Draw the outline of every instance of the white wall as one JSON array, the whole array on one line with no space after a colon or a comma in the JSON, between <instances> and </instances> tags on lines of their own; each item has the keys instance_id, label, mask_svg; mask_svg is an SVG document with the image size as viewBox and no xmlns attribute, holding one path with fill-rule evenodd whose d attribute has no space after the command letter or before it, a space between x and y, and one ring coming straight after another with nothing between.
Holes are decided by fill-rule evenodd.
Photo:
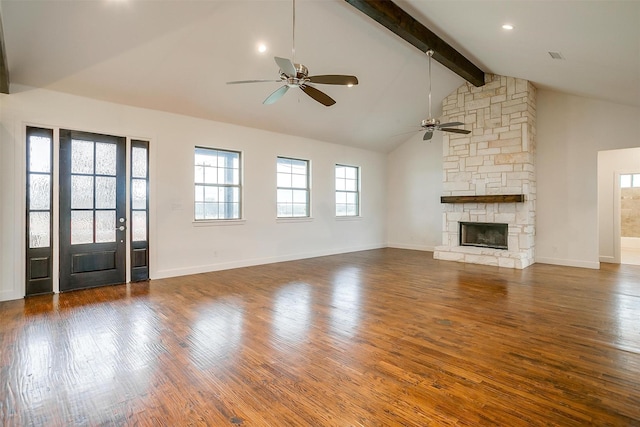
<instances>
[{"instance_id":1,"label":"white wall","mask_svg":"<svg viewBox=\"0 0 640 427\"><path fill-rule=\"evenodd\" d=\"M598 153L598 205L599 227L599 256L601 262L620 262L620 256L617 236L619 235L619 218L615 218L616 205L620 203L619 195L615 191L617 187L616 173L623 173L640 172L640 148L602 151Z\"/></svg>"},{"instance_id":2,"label":"white wall","mask_svg":"<svg viewBox=\"0 0 640 427\"><path fill-rule=\"evenodd\" d=\"M443 192L442 145L442 133L436 132L431 141L422 141L423 132L417 132L416 135L389 154L387 166L388 172L387 240L390 247L433 251L435 247L443 244L442 229L442 206L439 202Z\"/></svg>"},{"instance_id":3,"label":"white wall","mask_svg":"<svg viewBox=\"0 0 640 427\"><path fill-rule=\"evenodd\" d=\"M150 210L151 278L157 278L381 247L385 247L387 166L385 154L265 131L92 100L49 91L12 86L12 95L0 97L0 135L1 139L0 182L0 301L24 296L24 201L25 197L24 158L24 129L26 124L106 133L150 140L150 173L151 177ZM244 222L234 225L199 226L193 223L193 150L195 145L240 150L244 159ZM312 160L312 221L277 221L275 217L275 162L278 155ZM360 166L362 175L362 217L354 220L336 219L334 213L334 167L336 163Z\"/></svg>"},{"instance_id":4,"label":"white wall","mask_svg":"<svg viewBox=\"0 0 640 427\"><path fill-rule=\"evenodd\" d=\"M537 154L536 161L538 192L537 213L536 262L593 268L599 268L598 197L598 151L636 147L640 147L640 108L569 95L547 90L539 90L537 101Z\"/></svg>"}]
</instances>

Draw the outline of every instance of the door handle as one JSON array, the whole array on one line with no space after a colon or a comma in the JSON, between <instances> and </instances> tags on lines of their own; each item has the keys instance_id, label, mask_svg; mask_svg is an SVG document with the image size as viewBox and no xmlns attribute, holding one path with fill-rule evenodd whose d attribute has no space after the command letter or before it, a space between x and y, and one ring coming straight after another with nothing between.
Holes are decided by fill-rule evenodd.
<instances>
[{"instance_id":1,"label":"door handle","mask_svg":"<svg viewBox=\"0 0 640 427\"><path fill-rule=\"evenodd\" d=\"M117 228L115 229L121 231L125 231L126 227L127 226L122 225Z\"/></svg>"}]
</instances>

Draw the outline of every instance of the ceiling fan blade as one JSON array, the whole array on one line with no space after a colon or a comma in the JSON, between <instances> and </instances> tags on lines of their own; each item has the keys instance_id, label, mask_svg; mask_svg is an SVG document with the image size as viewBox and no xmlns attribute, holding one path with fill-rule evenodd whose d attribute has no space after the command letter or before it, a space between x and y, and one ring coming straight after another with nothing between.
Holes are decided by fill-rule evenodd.
<instances>
[{"instance_id":1,"label":"ceiling fan blade","mask_svg":"<svg viewBox=\"0 0 640 427\"><path fill-rule=\"evenodd\" d=\"M433 136L433 132L426 131L424 135L423 140L428 141L426 140L431 140L432 136Z\"/></svg>"},{"instance_id":2,"label":"ceiling fan blade","mask_svg":"<svg viewBox=\"0 0 640 427\"><path fill-rule=\"evenodd\" d=\"M279 66L281 71L285 73L288 77L295 77L297 76L297 72L293 63L290 59L278 57L274 57L275 62Z\"/></svg>"},{"instance_id":3,"label":"ceiling fan blade","mask_svg":"<svg viewBox=\"0 0 640 427\"><path fill-rule=\"evenodd\" d=\"M309 96L315 100L326 106L331 106L337 102L321 91L311 86L305 85L301 85L300 88Z\"/></svg>"},{"instance_id":4,"label":"ceiling fan blade","mask_svg":"<svg viewBox=\"0 0 640 427\"><path fill-rule=\"evenodd\" d=\"M462 134L467 134L471 133L471 131L463 129L447 128L440 128L439 130L447 132Z\"/></svg>"},{"instance_id":5,"label":"ceiling fan blade","mask_svg":"<svg viewBox=\"0 0 640 427\"><path fill-rule=\"evenodd\" d=\"M243 80L241 81L234 81L226 82L226 84L238 84L251 83L270 82L282 82L282 80Z\"/></svg>"},{"instance_id":6,"label":"ceiling fan blade","mask_svg":"<svg viewBox=\"0 0 640 427\"><path fill-rule=\"evenodd\" d=\"M310 76L309 79L310 82L320 84L345 85L349 85L353 86L358 84L358 80L356 76L346 75L319 75L315 76Z\"/></svg>"},{"instance_id":7,"label":"ceiling fan blade","mask_svg":"<svg viewBox=\"0 0 640 427\"><path fill-rule=\"evenodd\" d=\"M275 91L266 98L263 102L263 104L267 105L272 104L279 100L287 91L289 88L289 86L285 85Z\"/></svg>"},{"instance_id":8,"label":"ceiling fan blade","mask_svg":"<svg viewBox=\"0 0 640 427\"><path fill-rule=\"evenodd\" d=\"M439 127L443 128L446 127L450 127L464 125L464 123L458 122L448 122L450 123L445 123L439 124Z\"/></svg>"}]
</instances>

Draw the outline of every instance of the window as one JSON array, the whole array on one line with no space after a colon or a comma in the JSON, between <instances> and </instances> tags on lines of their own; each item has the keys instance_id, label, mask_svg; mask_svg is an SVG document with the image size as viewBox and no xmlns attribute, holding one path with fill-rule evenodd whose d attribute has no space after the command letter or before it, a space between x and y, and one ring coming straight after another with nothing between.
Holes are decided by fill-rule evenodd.
<instances>
[{"instance_id":1,"label":"window","mask_svg":"<svg viewBox=\"0 0 640 427\"><path fill-rule=\"evenodd\" d=\"M623 188L640 187L640 174L624 174L620 175L620 187Z\"/></svg>"},{"instance_id":2,"label":"window","mask_svg":"<svg viewBox=\"0 0 640 427\"><path fill-rule=\"evenodd\" d=\"M282 157L277 157L277 218L304 217L310 217L309 163L307 160L294 159Z\"/></svg>"},{"instance_id":3,"label":"window","mask_svg":"<svg viewBox=\"0 0 640 427\"><path fill-rule=\"evenodd\" d=\"M27 127L26 132L26 259L26 295L33 295L53 292L52 269L52 231L53 217L52 213L53 163L52 153L53 133L52 129L44 129Z\"/></svg>"},{"instance_id":4,"label":"window","mask_svg":"<svg viewBox=\"0 0 640 427\"><path fill-rule=\"evenodd\" d=\"M51 246L51 229L52 217L51 213L52 185L52 132L45 129L27 128L27 186L28 238L29 248L47 248Z\"/></svg>"},{"instance_id":5,"label":"window","mask_svg":"<svg viewBox=\"0 0 640 427\"><path fill-rule=\"evenodd\" d=\"M240 153L232 151L195 147L195 220L218 220L241 219L241 194Z\"/></svg>"},{"instance_id":6,"label":"window","mask_svg":"<svg viewBox=\"0 0 640 427\"><path fill-rule=\"evenodd\" d=\"M131 140L131 154L130 158L131 176L130 188L131 188L130 212L131 218L131 261L130 265L131 269L131 281L147 280L149 277L148 234L149 214L148 216L149 204L149 166L148 158L149 144L147 141Z\"/></svg>"},{"instance_id":7,"label":"window","mask_svg":"<svg viewBox=\"0 0 640 427\"><path fill-rule=\"evenodd\" d=\"M359 207L360 191L359 178L359 167L340 165L335 165L336 208L336 216L342 217L349 216L359 216L360 212Z\"/></svg>"}]
</instances>

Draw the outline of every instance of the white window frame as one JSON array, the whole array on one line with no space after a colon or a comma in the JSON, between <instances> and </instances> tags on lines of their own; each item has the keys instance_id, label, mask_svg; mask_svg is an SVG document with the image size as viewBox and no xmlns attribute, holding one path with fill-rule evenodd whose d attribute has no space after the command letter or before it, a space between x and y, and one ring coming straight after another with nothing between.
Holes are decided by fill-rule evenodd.
<instances>
[{"instance_id":1,"label":"white window frame","mask_svg":"<svg viewBox=\"0 0 640 427\"><path fill-rule=\"evenodd\" d=\"M218 148L196 146L194 150L194 223L213 222L226 222L243 220L243 209L242 160L242 154L240 151ZM219 152L237 155L237 165L232 163L231 168L227 165L206 165L205 163L199 164L197 158L199 151L214 155ZM234 197L231 201L226 200L222 202L218 201L207 201L207 189L217 189L218 199L221 193L220 190L224 193L229 189L237 189L237 201ZM211 215L207 218L206 209L207 204L218 204L218 216ZM231 173L231 181L227 181L228 177L226 176L221 180L225 182L219 182L220 172L228 174ZM211 175L215 169L215 182L207 182L207 177ZM220 204L226 205L224 211L224 216L220 217ZM202 216L198 215L198 204L202 204ZM233 208L233 204L237 204L237 212ZM202 187L202 194L198 193ZM228 214L230 208L232 215ZM214 195L213 190L210 194ZM237 169L237 173L233 172Z\"/></svg>"},{"instance_id":2,"label":"white window frame","mask_svg":"<svg viewBox=\"0 0 640 427\"><path fill-rule=\"evenodd\" d=\"M640 188L640 174L636 173L631 173L633 174L621 174L620 177L620 187L623 188ZM627 180L628 178L628 185L624 184L623 186L623 180Z\"/></svg>"},{"instance_id":3,"label":"white window frame","mask_svg":"<svg viewBox=\"0 0 640 427\"><path fill-rule=\"evenodd\" d=\"M348 165L344 164L336 164L334 169L335 197L335 214L337 218L352 218L361 216L361 170L359 166ZM355 170L355 178L349 177L347 175L347 170ZM348 203L349 195L355 195L355 203ZM349 213L348 207L355 204L355 213ZM344 176L338 176L339 172L339 168L345 168L345 172ZM351 189L354 187L348 184L354 181L355 179L355 190ZM340 206L345 207L344 211L340 211Z\"/></svg>"},{"instance_id":4,"label":"white window frame","mask_svg":"<svg viewBox=\"0 0 640 427\"><path fill-rule=\"evenodd\" d=\"M311 218L311 164L310 160L296 158L283 156L278 156L276 160L276 179L277 183L276 196L276 215L277 219L306 219ZM287 160L293 166L293 162L305 164L304 185L299 182L302 174L294 173L293 167L289 167L289 171L286 170L286 164ZM305 210L304 215L296 214L295 207L304 204ZM304 202L300 202L299 196L301 192L305 192ZM289 213L282 211L290 205ZM287 192L290 196L285 200ZM298 181L297 185L294 181Z\"/></svg>"}]
</instances>

